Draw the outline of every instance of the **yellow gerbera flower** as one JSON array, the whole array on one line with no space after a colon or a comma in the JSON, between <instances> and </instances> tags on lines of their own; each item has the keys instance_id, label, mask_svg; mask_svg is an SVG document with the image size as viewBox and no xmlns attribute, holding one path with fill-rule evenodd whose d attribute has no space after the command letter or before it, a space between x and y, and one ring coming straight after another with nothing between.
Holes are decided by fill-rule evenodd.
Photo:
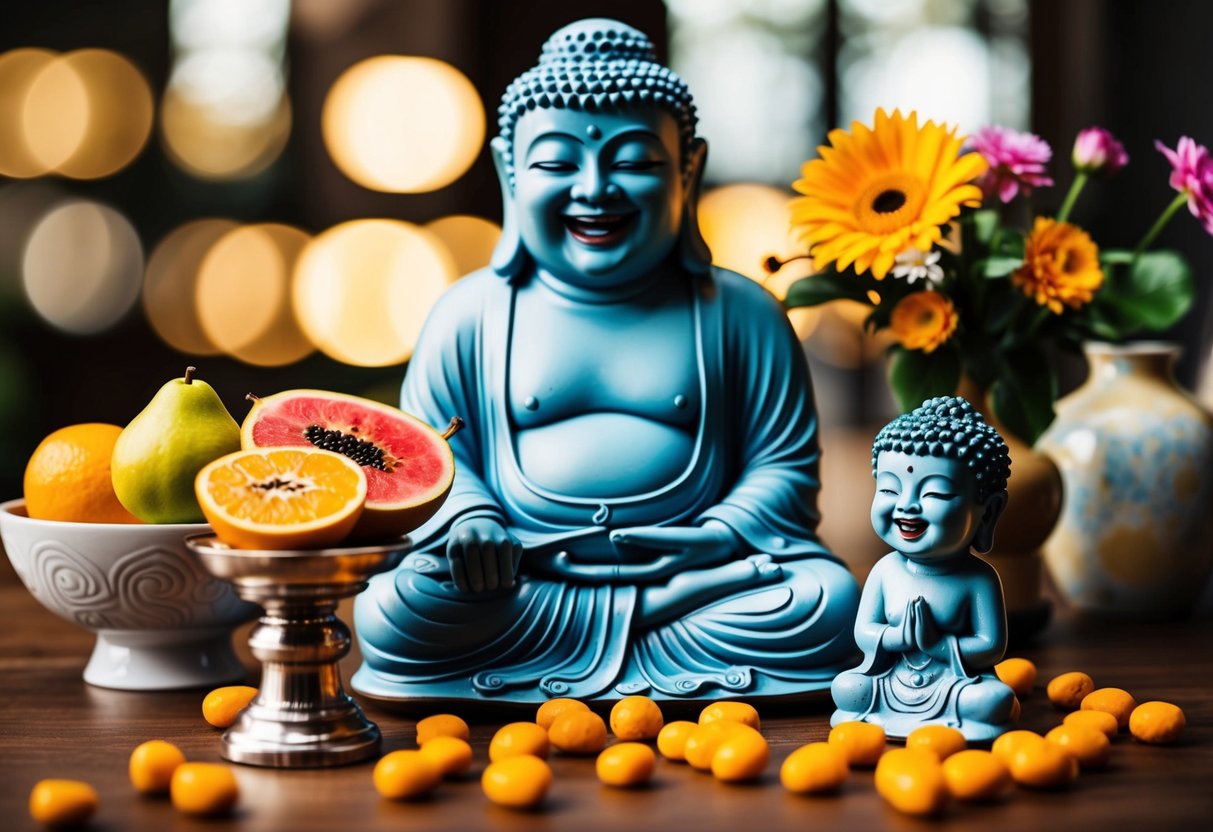
<instances>
[{"instance_id":1,"label":"yellow gerbera flower","mask_svg":"<svg viewBox=\"0 0 1213 832\"><path fill-rule=\"evenodd\" d=\"M1074 225L1045 217L1037 217L1031 233L1025 241L1025 264L1012 274L1012 283L1039 305L1046 306L1055 314L1063 313L1063 304L1076 309L1091 301L1103 281L1098 248L1085 231Z\"/></svg>"},{"instance_id":2,"label":"yellow gerbera flower","mask_svg":"<svg viewBox=\"0 0 1213 832\"><path fill-rule=\"evenodd\" d=\"M959 214L961 206L980 206L981 190L969 182L984 173L988 164L979 153L960 154L962 142L955 132L928 120L919 128L915 111L906 118L897 109L890 115L878 108L873 129L854 121L850 133L837 128L829 133L830 146L819 146L819 158L805 163L794 189L805 196L792 201L792 219L808 246L817 270L833 263L840 272L853 264L857 275L870 269L877 280L883 279L890 270L897 254L912 246L926 252L941 239L941 228Z\"/></svg>"},{"instance_id":3,"label":"yellow gerbera flower","mask_svg":"<svg viewBox=\"0 0 1213 832\"><path fill-rule=\"evenodd\" d=\"M929 354L948 340L957 328L958 318L953 302L938 291L928 290L908 295L898 302L891 315L890 329L899 342L907 349L918 349Z\"/></svg>"}]
</instances>

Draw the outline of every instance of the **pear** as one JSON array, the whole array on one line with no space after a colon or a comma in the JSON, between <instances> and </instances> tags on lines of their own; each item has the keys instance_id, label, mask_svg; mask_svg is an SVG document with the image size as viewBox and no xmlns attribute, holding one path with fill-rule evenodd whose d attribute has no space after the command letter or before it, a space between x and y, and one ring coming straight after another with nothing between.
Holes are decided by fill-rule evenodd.
<instances>
[{"instance_id":1,"label":"pear","mask_svg":"<svg viewBox=\"0 0 1213 832\"><path fill-rule=\"evenodd\" d=\"M112 483L119 500L128 511L145 522L157 524L205 522L195 494L194 483L198 471L214 459L241 449L240 428L210 385L192 377L197 368L187 367L184 377L165 383L147 405L126 427L119 436L114 447L111 462Z\"/></svg>"}]
</instances>

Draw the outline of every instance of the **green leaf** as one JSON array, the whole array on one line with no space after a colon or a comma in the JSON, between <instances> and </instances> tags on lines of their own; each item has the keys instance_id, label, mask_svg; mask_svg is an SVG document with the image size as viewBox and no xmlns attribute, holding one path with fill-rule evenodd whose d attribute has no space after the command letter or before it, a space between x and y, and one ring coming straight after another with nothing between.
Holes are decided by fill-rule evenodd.
<instances>
[{"instance_id":1,"label":"green leaf","mask_svg":"<svg viewBox=\"0 0 1213 832\"><path fill-rule=\"evenodd\" d=\"M997 255L993 255L977 261L974 268L987 278L1001 278L1013 272L1023 264L1023 257Z\"/></svg>"},{"instance_id":2,"label":"green leaf","mask_svg":"<svg viewBox=\"0 0 1213 832\"><path fill-rule=\"evenodd\" d=\"M959 353L950 345L945 345L928 354L918 350L908 350L899 346L892 347L888 370L888 380L899 407L904 412L911 410L931 398L954 393L960 378L961 364Z\"/></svg>"},{"instance_id":3,"label":"green leaf","mask_svg":"<svg viewBox=\"0 0 1213 832\"><path fill-rule=\"evenodd\" d=\"M1003 357L1004 368L991 386L991 402L995 416L1006 429L1030 445L1034 443L1054 419L1053 403L1056 397L1057 382L1053 368L1040 348L1029 344L1008 352Z\"/></svg>"},{"instance_id":4,"label":"green leaf","mask_svg":"<svg viewBox=\"0 0 1213 832\"><path fill-rule=\"evenodd\" d=\"M1141 328L1153 330L1165 329L1179 320L1190 308L1194 295L1194 289L1191 270L1185 259L1177 252L1165 250L1142 253L1132 262L1123 280L1118 280L1114 285L1116 291L1108 299L1128 321Z\"/></svg>"},{"instance_id":5,"label":"green leaf","mask_svg":"<svg viewBox=\"0 0 1213 832\"><path fill-rule=\"evenodd\" d=\"M1021 264L1024 258L1025 243L1024 237L1018 232L1005 232L999 239L996 247L993 253L1007 257L1015 257Z\"/></svg>"},{"instance_id":6,"label":"green leaf","mask_svg":"<svg viewBox=\"0 0 1213 832\"><path fill-rule=\"evenodd\" d=\"M1127 264L1132 262L1134 258L1133 252L1126 250L1114 250L1104 249L1100 251L1100 259L1101 263L1106 265L1121 264Z\"/></svg>"},{"instance_id":7,"label":"green leaf","mask_svg":"<svg viewBox=\"0 0 1213 832\"><path fill-rule=\"evenodd\" d=\"M988 245L999 227L999 216L997 211L992 209L982 209L973 212L972 216L975 238L984 245Z\"/></svg>"},{"instance_id":8,"label":"green leaf","mask_svg":"<svg viewBox=\"0 0 1213 832\"><path fill-rule=\"evenodd\" d=\"M791 285L783 302L786 308L808 307L845 299L867 302L867 290L875 287L875 281L868 275L841 274L831 271L808 276Z\"/></svg>"}]
</instances>

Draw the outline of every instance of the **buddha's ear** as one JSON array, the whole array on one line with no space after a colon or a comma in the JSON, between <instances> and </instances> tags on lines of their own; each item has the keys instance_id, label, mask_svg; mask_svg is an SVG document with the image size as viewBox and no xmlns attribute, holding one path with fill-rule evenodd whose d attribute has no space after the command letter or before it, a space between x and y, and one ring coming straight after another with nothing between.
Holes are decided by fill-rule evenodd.
<instances>
[{"instance_id":1,"label":"buddha's ear","mask_svg":"<svg viewBox=\"0 0 1213 832\"><path fill-rule=\"evenodd\" d=\"M691 273L699 274L707 272L711 262L711 253L699 227L697 213L707 153L707 144L703 139L697 138L691 143L686 178L686 188L679 246L680 259L684 268Z\"/></svg>"},{"instance_id":2,"label":"buddha's ear","mask_svg":"<svg viewBox=\"0 0 1213 832\"><path fill-rule=\"evenodd\" d=\"M993 546L995 527L1007 505L1008 495L1007 491L1003 490L991 495L986 499L982 517L972 545L975 551L982 554L989 552Z\"/></svg>"},{"instance_id":3,"label":"buddha's ear","mask_svg":"<svg viewBox=\"0 0 1213 832\"><path fill-rule=\"evenodd\" d=\"M490 140L490 150L498 178L502 196L503 214L502 233L491 257L491 267L498 275L510 279L518 276L526 267L528 255L521 241L514 203L514 189L512 184L506 157L508 149L505 138L499 136Z\"/></svg>"}]
</instances>

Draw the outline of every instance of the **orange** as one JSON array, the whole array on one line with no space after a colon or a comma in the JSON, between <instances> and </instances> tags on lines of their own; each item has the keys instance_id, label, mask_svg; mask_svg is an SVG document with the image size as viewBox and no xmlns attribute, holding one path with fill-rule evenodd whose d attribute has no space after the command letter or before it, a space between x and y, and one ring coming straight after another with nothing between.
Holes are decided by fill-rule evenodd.
<instances>
[{"instance_id":1,"label":"orange","mask_svg":"<svg viewBox=\"0 0 1213 832\"><path fill-rule=\"evenodd\" d=\"M699 724L705 724L720 720L731 721L741 723L755 729L760 729L760 718L756 709L747 703L734 701L723 701L710 704L702 710L699 717Z\"/></svg>"},{"instance_id":2,"label":"orange","mask_svg":"<svg viewBox=\"0 0 1213 832\"><path fill-rule=\"evenodd\" d=\"M202 712L205 720L211 725L218 728L227 728L233 725L241 712L247 707L258 694L258 688L238 685L218 688L207 694L202 703Z\"/></svg>"},{"instance_id":3,"label":"orange","mask_svg":"<svg viewBox=\"0 0 1213 832\"><path fill-rule=\"evenodd\" d=\"M589 707L579 700L568 698L553 698L540 705L536 713L535 722L546 730L550 729L554 720L568 709L574 709L580 711L588 711Z\"/></svg>"},{"instance_id":4,"label":"orange","mask_svg":"<svg viewBox=\"0 0 1213 832\"><path fill-rule=\"evenodd\" d=\"M1186 724L1185 714L1178 706L1162 701L1149 701L1137 706L1130 715L1129 728L1132 735L1138 741L1155 744L1168 744L1176 741L1182 733Z\"/></svg>"},{"instance_id":5,"label":"orange","mask_svg":"<svg viewBox=\"0 0 1213 832\"><path fill-rule=\"evenodd\" d=\"M688 736L683 745L683 755L685 760L691 767L702 770L711 769L713 759L724 741L739 731L755 731L748 726L729 720L718 720L698 725Z\"/></svg>"},{"instance_id":6,"label":"orange","mask_svg":"<svg viewBox=\"0 0 1213 832\"><path fill-rule=\"evenodd\" d=\"M1065 710L1071 710L1078 709L1083 699L1094 690L1094 682L1088 674L1077 671L1062 674L1052 679L1048 684L1046 689L1049 700L1058 708Z\"/></svg>"},{"instance_id":7,"label":"orange","mask_svg":"<svg viewBox=\"0 0 1213 832\"><path fill-rule=\"evenodd\" d=\"M613 733L621 740L647 740L656 738L664 725L663 714L655 701L645 696L628 696L616 703L610 713L610 726Z\"/></svg>"},{"instance_id":8,"label":"orange","mask_svg":"<svg viewBox=\"0 0 1213 832\"><path fill-rule=\"evenodd\" d=\"M53 828L76 826L82 824L97 810L99 799L96 790L86 782L64 779L44 779L35 784L29 797L29 813L34 820Z\"/></svg>"},{"instance_id":9,"label":"orange","mask_svg":"<svg viewBox=\"0 0 1213 832\"><path fill-rule=\"evenodd\" d=\"M202 468L195 481L196 495L205 516L220 540L233 547L247 549L311 549L335 545L345 539L356 524L366 502L367 480L359 464L344 456L325 450L281 447L244 450L220 457Z\"/></svg>"},{"instance_id":10,"label":"orange","mask_svg":"<svg viewBox=\"0 0 1213 832\"><path fill-rule=\"evenodd\" d=\"M1074 724L1063 724L1052 729L1045 736L1046 740L1058 746L1076 760L1083 770L1101 768L1106 766L1111 753L1111 744L1106 734L1096 728Z\"/></svg>"},{"instance_id":11,"label":"orange","mask_svg":"<svg viewBox=\"0 0 1213 832\"><path fill-rule=\"evenodd\" d=\"M907 748L922 748L936 754L942 762L952 755L966 749L967 744L963 734L957 729L943 725L933 724L919 727L910 732L905 742Z\"/></svg>"},{"instance_id":12,"label":"orange","mask_svg":"<svg viewBox=\"0 0 1213 832\"><path fill-rule=\"evenodd\" d=\"M600 781L607 785L626 788L636 786L647 782L651 779L656 763L656 755L648 745L636 742L622 742L604 750L596 759L596 772Z\"/></svg>"},{"instance_id":13,"label":"orange","mask_svg":"<svg viewBox=\"0 0 1213 832\"><path fill-rule=\"evenodd\" d=\"M717 779L727 782L738 782L754 780L761 776L769 761L770 754L768 742L759 732L747 725L736 729L719 744L711 758L710 767L713 774Z\"/></svg>"},{"instance_id":14,"label":"orange","mask_svg":"<svg viewBox=\"0 0 1213 832\"><path fill-rule=\"evenodd\" d=\"M1044 789L1053 789L1069 785L1078 776L1078 761L1058 744L1047 740L1039 742L1030 741L1024 743L1012 753L1007 764L1012 776L1017 783L1030 787Z\"/></svg>"},{"instance_id":15,"label":"orange","mask_svg":"<svg viewBox=\"0 0 1213 832\"><path fill-rule=\"evenodd\" d=\"M375 788L381 796L390 799L404 800L416 798L429 792L440 782L443 773L439 761L421 751L415 750L399 750L387 754L378 761L372 772L372 780Z\"/></svg>"},{"instance_id":16,"label":"orange","mask_svg":"<svg viewBox=\"0 0 1213 832\"><path fill-rule=\"evenodd\" d=\"M657 748L664 757L672 761L685 762L684 750L688 737L699 728L698 724L683 720L678 720L664 725L657 737Z\"/></svg>"},{"instance_id":17,"label":"orange","mask_svg":"<svg viewBox=\"0 0 1213 832\"><path fill-rule=\"evenodd\" d=\"M552 772L546 761L531 755L524 754L495 761L485 768L481 778L482 789L490 801L502 806L521 809L533 808L543 801L552 782Z\"/></svg>"},{"instance_id":18,"label":"orange","mask_svg":"<svg viewBox=\"0 0 1213 832\"><path fill-rule=\"evenodd\" d=\"M1131 713L1137 707L1137 703L1132 695L1120 688L1109 687L1095 690L1085 696L1080 703L1081 710L1088 711L1099 711L1111 714L1117 719L1118 729L1122 730L1128 727Z\"/></svg>"},{"instance_id":19,"label":"orange","mask_svg":"<svg viewBox=\"0 0 1213 832\"><path fill-rule=\"evenodd\" d=\"M1119 730L1119 725L1115 716L1104 711L1090 710L1079 710L1066 715L1063 720L1063 725L1080 725L1102 731L1110 741L1115 738Z\"/></svg>"},{"instance_id":20,"label":"orange","mask_svg":"<svg viewBox=\"0 0 1213 832\"><path fill-rule=\"evenodd\" d=\"M421 748L419 753L435 765L441 773L443 777L447 777L464 773L471 767L473 756L472 748L466 740L455 736L434 736L429 738Z\"/></svg>"},{"instance_id":21,"label":"orange","mask_svg":"<svg viewBox=\"0 0 1213 832\"><path fill-rule=\"evenodd\" d=\"M1031 692L1037 676L1037 667L1030 661L1024 658L1013 657L1004 660L993 667L997 676L1004 684L1008 685L1018 697L1027 697Z\"/></svg>"},{"instance_id":22,"label":"orange","mask_svg":"<svg viewBox=\"0 0 1213 832\"><path fill-rule=\"evenodd\" d=\"M846 752L838 745L825 742L814 742L794 750L784 761L780 770L780 780L784 787L790 791L801 794L813 794L837 791L849 777L849 768Z\"/></svg>"},{"instance_id":23,"label":"orange","mask_svg":"<svg viewBox=\"0 0 1213 832\"><path fill-rule=\"evenodd\" d=\"M170 795L172 805L182 813L203 817L211 817L226 814L236 803L239 797L239 788L233 773L227 766L215 763L189 762L177 766L171 778Z\"/></svg>"},{"instance_id":24,"label":"orange","mask_svg":"<svg viewBox=\"0 0 1213 832\"><path fill-rule=\"evenodd\" d=\"M467 741L469 737L469 727L464 719L452 714L437 714L421 719L416 726L416 740L419 747L426 745L431 740L438 737L452 737Z\"/></svg>"},{"instance_id":25,"label":"orange","mask_svg":"<svg viewBox=\"0 0 1213 832\"><path fill-rule=\"evenodd\" d=\"M548 757L550 746L548 732L536 723L516 722L505 725L497 731L491 740L488 750L490 761L495 762L519 755L530 755L542 758Z\"/></svg>"},{"instance_id":26,"label":"orange","mask_svg":"<svg viewBox=\"0 0 1213 832\"><path fill-rule=\"evenodd\" d=\"M1021 748L1045 742L1044 736L1032 731L1020 729L1006 732L999 736L992 744L991 752L1005 764L1009 766L1012 758Z\"/></svg>"},{"instance_id":27,"label":"orange","mask_svg":"<svg viewBox=\"0 0 1213 832\"><path fill-rule=\"evenodd\" d=\"M885 751L886 743L886 733L880 725L858 721L841 722L832 728L828 736L829 744L839 746L845 753L849 766L875 766Z\"/></svg>"},{"instance_id":28,"label":"orange","mask_svg":"<svg viewBox=\"0 0 1213 832\"><path fill-rule=\"evenodd\" d=\"M145 794L163 794L169 791L173 774L177 767L185 763L186 759L182 751L176 746L164 740L150 740L139 745L131 754L128 765L128 772L133 787L139 792Z\"/></svg>"},{"instance_id":29,"label":"orange","mask_svg":"<svg viewBox=\"0 0 1213 832\"><path fill-rule=\"evenodd\" d=\"M100 423L86 423L65 427L55 431L42 440L29 459L24 474L23 488L28 517L37 519L76 522L136 524L142 522L121 505L112 486L110 462L113 448L123 429L116 425Z\"/></svg>"},{"instance_id":30,"label":"orange","mask_svg":"<svg viewBox=\"0 0 1213 832\"><path fill-rule=\"evenodd\" d=\"M607 736L606 724L601 717L591 711L582 711L571 709L557 717L548 730L548 737L552 746L567 754L583 755L598 754L605 747Z\"/></svg>"},{"instance_id":31,"label":"orange","mask_svg":"<svg viewBox=\"0 0 1213 832\"><path fill-rule=\"evenodd\" d=\"M971 801L993 800L1001 795L1011 783L1011 775L1003 760L991 752L977 749L967 749L951 755L943 762L944 779L952 796L960 800Z\"/></svg>"},{"instance_id":32,"label":"orange","mask_svg":"<svg viewBox=\"0 0 1213 832\"><path fill-rule=\"evenodd\" d=\"M941 764L937 755L924 749L910 748L898 748L886 752L880 759L876 767L875 776L876 790L888 803L901 812L912 815L927 815L936 814L944 808L950 795Z\"/></svg>"}]
</instances>

